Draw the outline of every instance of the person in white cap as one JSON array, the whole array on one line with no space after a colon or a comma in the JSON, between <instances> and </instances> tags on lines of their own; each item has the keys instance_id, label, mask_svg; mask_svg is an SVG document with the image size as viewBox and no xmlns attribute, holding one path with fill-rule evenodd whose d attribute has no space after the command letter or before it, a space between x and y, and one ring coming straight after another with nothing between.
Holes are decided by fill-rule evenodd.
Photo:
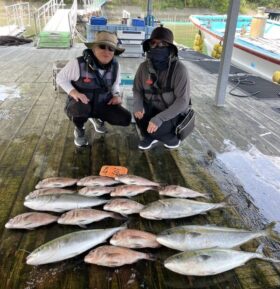
<instances>
[{"instance_id":1,"label":"person in white cap","mask_svg":"<svg viewBox=\"0 0 280 289\"><path fill-rule=\"evenodd\" d=\"M65 111L70 120L74 123L75 127L74 132L74 144L79 147L88 145L88 140L85 134L84 124L89 119L92 123L96 131L100 133L105 133L106 129L103 122L107 122L113 125L128 126L131 121L131 113L121 106L120 85L120 68L115 56L120 55L125 50L118 45L118 40L116 34L106 31L101 31L97 33L94 42L84 44L89 48L84 50L82 56L72 60L59 72L56 79L57 83L68 95Z\"/></svg>"},{"instance_id":2,"label":"person in white cap","mask_svg":"<svg viewBox=\"0 0 280 289\"><path fill-rule=\"evenodd\" d=\"M186 113L190 108L191 104L190 97L190 86L188 72L184 64L178 58L178 49L173 43L173 35L172 31L164 27L158 27L153 30L150 38L146 40L142 43L143 49L147 57L145 61L141 63L135 76L133 90L134 102L134 106L133 110L136 123L140 130L143 137L137 147L142 150L147 150L159 142L163 143L164 147L171 149L179 147L181 141L179 137L176 133L176 128Z\"/></svg>"}]
</instances>

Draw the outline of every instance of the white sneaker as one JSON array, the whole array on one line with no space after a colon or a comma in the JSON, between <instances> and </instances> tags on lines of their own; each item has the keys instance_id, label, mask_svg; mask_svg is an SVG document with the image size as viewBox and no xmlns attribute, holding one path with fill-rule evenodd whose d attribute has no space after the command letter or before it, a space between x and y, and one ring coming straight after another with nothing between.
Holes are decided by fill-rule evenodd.
<instances>
[{"instance_id":1,"label":"white sneaker","mask_svg":"<svg viewBox=\"0 0 280 289\"><path fill-rule=\"evenodd\" d=\"M93 118L91 118L87 119L92 123L94 128L96 132L101 133L106 133L107 131L107 130L105 126L105 124L102 120Z\"/></svg>"}]
</instances>

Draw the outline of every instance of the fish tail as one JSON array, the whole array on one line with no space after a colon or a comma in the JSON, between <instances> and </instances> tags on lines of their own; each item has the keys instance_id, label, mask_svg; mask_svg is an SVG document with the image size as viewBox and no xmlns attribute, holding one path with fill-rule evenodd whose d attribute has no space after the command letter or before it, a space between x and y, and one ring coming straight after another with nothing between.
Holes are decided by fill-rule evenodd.
<instances>
[{"instance_id":1,"label":"fish tail","mask_svg":"<svg viewBox=\"0 0 280 289\"><path fill-rule=\"evenodd\" d=\"M279 259L272 258L265 256L263 251L264 249L264 245L262 244L260 244L257 249L256 251L257 257L258 258L266 261L279 263L280 261ZM272 225L271 223L270 225Z\"/></svg>"},{"instance_id":2,"label":"fish tail","mask_svg":"<svg viewBox=\"0 0 280 289\"><path fill-rule=\"evenodd\" d=\"M156 261L157 259L157 258L154 254L148 253L145 254L145 259L152 261Z\"/></svg>"},{"instance_id":3,"label":"fish tail","mask_svg":"<svg viewBox=\"0 0 280 289\"><path fill-rule=\"evenodd\" d=\"M276 222L270 222L272 223L268 224L264 231L265 234L264 235L271 239L275 241L280 242L280 235L277 233L273 231L276 225Z\"/></svg>"}]
</instances>

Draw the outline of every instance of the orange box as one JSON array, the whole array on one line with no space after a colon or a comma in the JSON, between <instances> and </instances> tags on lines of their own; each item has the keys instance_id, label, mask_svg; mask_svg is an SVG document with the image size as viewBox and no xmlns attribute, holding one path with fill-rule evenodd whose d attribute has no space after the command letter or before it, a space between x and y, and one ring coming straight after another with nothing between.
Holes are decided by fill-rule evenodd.
<instances>
[{"instance_id":1,"label":"orange box","mask_svg":"<svg viewBox=\"0 0 280 289\"><path fill-rule=\"evenodd\" d=\"M112 177L113 178L117 176L118 175L123 175L128 173L128 169L125 167L120 166L104 165L101 169L99 173L100 176Z\"/></svg>"}]
</instances>

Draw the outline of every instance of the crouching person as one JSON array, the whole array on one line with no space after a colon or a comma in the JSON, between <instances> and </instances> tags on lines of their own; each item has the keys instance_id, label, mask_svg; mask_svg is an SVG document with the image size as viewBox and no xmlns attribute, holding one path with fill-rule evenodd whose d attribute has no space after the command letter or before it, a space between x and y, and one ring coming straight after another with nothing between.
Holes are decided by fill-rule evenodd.
<instances>
[{"instance_id":1,"label":"crouching person","mask_svg":"<svg viewBox=\"0 0 280 289\"><path fill-rule=\"evenodd\" d=\"M143 137L138 146L142 150L150 149L153 145L160 141L166 148L171 149L177 148L180 144L180 140L176 134L175 130L183 114L188 111L190 104L190 88L188 72L184 64L178 60L178 49L173 43L173 34L171 30L163 27L158 27L152 31L150 39L145 40L142 45L147 57L145 62L141 63L135 76L133 88L134 102L134 113L135 119Z\"/></svg>"},{"instance_id":2,"label":"crouching person","mask_svg":"<svg viewBox=\"0 0 280 289\"><path fill-rule=\"evenodd\" d=\"M128 126L131 121L131 116L130 112L121 106L120 87L120 68L118 62L114 56L123 53L124 49L118 46L118 40L115 34L105 31L97 32L95 39L92 43L85 43L88 48L84 50L82 56L72 60L57 74L57 84L69 95L66 104L65 111L70 120L74 123L75 127L74 132L74 142L76 146L85 146L89 144L85 134L84 124L88 119L92 123L96 131L100 133L105 133L106 129L103 122L107 122L113 125Z\"/></svg>"}]
</instances>

